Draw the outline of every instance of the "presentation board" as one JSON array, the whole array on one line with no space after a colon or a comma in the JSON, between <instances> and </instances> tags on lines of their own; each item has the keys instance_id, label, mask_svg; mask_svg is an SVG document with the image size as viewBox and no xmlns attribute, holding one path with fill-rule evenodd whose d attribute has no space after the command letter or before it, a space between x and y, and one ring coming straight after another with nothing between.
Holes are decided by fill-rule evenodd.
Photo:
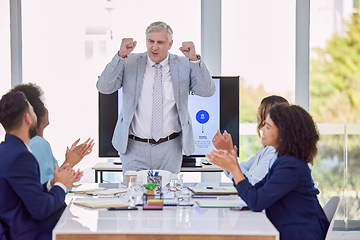
<instances>
[{"instance_id":1,"label":"presentation board","mask_svg":"<svg viewBox=\"0 0 360 240\"><path fill-rule=\"evenodd\" d=\"M239 145L239 76L234 77L213 76L216 88L215 94L211 97L206 98L197 96L189 91L189 112L192 122L194 135L195 151L191 156L184 156L184 161L197 157L204 157L205 154L213 149L212 138L218 129L222 132L225 130L232 134L234 144ZM121 107L122 103L122 89L112 94L107 95L99 93L99 157L118 157L118 153L113 147L111 143L112 136Z\"/></svg>"}]
</instances>

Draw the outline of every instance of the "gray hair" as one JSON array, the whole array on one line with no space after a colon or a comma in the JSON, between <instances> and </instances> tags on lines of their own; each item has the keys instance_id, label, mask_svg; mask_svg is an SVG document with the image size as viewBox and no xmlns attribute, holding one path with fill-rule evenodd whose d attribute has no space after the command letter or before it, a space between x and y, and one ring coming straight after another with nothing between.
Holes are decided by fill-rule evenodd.
<instances>
[{"instance_id":1,"label":"gray hair","mask_svg":"<svg viewBox=\"0 0 360 240\"><path fill-rule=\"evenodd\" d=\"M173 32L170 26L164 22L158 21L150 24L146 29L146 39L148 39L148 36L151 31L159 31L164 29L167 30L168 40L170 42L172 41L173 37Z\"/></svg>"}]
</instances>

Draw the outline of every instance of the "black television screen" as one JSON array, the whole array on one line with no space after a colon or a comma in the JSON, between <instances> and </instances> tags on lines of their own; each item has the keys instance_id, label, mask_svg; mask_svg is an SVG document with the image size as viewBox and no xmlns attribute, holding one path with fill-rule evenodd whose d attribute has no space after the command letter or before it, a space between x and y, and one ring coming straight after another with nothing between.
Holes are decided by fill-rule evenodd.
<instances>
[{"instance_id":1,"label":"black television screen","mask_svg":"<svg viewBox=\"0 0 360 240\"><path fill-rule=\"evenodd\" d=\"M233 141L235 145L239 146L239 77L223 77L213 76L216 87L216 91L213 97L207 98L199 97L189 93L189 111L192 121L194 134L195 148L195 152L190 156L183 156L186 160L198 157L202 157L214 147L211 140L218 128L222 132L225 130L232 134ZM121 107L121 90L108 95L99 93L99 157L109 157L111 158L118 157L118 153L113 147L111 141L113 133Z\"/></svg>"}]
</instances>

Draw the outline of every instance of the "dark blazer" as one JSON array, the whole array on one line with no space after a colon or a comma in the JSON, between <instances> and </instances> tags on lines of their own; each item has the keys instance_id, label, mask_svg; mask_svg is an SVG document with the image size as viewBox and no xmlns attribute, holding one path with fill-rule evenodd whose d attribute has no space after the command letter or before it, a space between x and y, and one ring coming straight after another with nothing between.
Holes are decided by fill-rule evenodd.
<instances>
[{"instance_id":1,"label":"dark blazer","mask_svg":"<svg viewBox=\"0 0 360 240\"><path fill-rule=\"evenodd\" d=\"M329 223L323 210L318 201L316 194L320 193L315 187L311 175L311 170L306 162L291 156L281 156L275 162L263 180L252 186L247 179L240 182L235 186L239 195L247 204L250 209L254 211L259 211L266 210L266 214L269 219L279 231L281 240L289 239L294 240L298 239L317 240L324 240L329 226Z\"/></svg>"},{"instance_id":2,"label":"dark blazer","mask_svg":"<svg viewBox=\"0 0 360 240\"><path fill-rule=\"evenodd\" d=\"M51 239L51 233L57 221L56 216L56 212L63 204L65 197L65 192L59 186L55 186L48 192L46 188L46 184L42 185L40 183L39 165L35 158L21 139L13 135L6 134L5 141L0 144L0 220L5 228L9 228L9 239L16 240L24 239L28 240Z\"/></svg>"},{"instance_id":3,"label":"dark blazer","mask_svg":"<svg viewBox=\"0 0 360 240\"><path fill-rule=\"evenodd\" d=\"M2 223L0 220L0 240L7 240L8 238L8 227L3 224Z\"/></svg>"}]
</instances>

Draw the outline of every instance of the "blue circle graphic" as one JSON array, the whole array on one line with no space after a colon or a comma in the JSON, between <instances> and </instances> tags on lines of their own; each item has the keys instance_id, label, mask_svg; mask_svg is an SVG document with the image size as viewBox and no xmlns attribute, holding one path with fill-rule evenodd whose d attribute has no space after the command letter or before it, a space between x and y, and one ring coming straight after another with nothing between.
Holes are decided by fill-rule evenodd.
<instances>
[{"instance_id":1,"label":"blue circle graphic","mask_svg":"<svg viewBox=\"0 0 360 240\"><path fill-rule=\"evenodd\" d=\"M199 110L201 111L198 111L196 115L196 119L199 123L204 124L209 121L209 114L208 112L204 110Z\"/></svg>"}]
</instances>

